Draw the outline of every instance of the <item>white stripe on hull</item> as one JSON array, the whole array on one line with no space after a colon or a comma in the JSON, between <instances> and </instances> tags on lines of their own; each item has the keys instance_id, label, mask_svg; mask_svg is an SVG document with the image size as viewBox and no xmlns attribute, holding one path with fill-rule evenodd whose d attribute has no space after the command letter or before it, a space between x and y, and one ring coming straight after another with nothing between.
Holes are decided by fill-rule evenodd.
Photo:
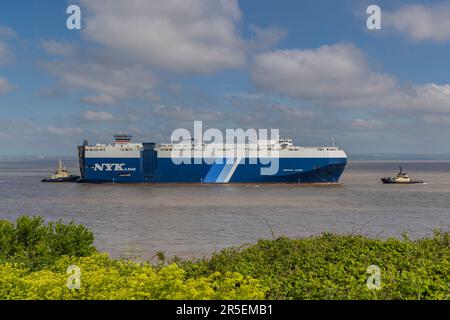
<instances>
[{"instance_id":1,"label":"white stripe on hull","mask_svg":"<svg viewBox=\"0 0 450 320\"><path fill-rule=\"evenodd\" d=\"M228 183L231 178L236 170L238 165L239 165L242 160L243 159L237 159L239 160L235 161L230 171L224 180L225 183Z\"/></svg>"}]
</instances>

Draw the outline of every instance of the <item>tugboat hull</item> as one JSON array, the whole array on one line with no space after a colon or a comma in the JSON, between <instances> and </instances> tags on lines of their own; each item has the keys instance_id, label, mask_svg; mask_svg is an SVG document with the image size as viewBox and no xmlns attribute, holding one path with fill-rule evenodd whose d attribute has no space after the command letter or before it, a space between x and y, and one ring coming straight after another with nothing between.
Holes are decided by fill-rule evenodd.
<instances>
[{"instance_id":1,"label":"tugboat hull","mask_svg":"<svg viewBox=\"0 0 450 320\"><path fill-rule=\"evenodd\" d=\"M75 182L81 177L77 176L70 176L72 177L56 178L46 178L41 180L41 182Z\"/></svg>"},{"instance_id":2,"label":"tugboat hull","mask_svg":"<svg viewBox=\"0 0 450 320\"><path fill-rule=\"evenodd\" d=\"M403 171L401 165L399 168L399 172L396 177L392 178L391 177L387 177L381 178L381 181L385 184L422 184L425 182L422 180L416 180L412 179L404 172Z\"/></svg>"},{"instance_id":3,"label":"tugboat hull","mask_svg":"<svg viewBox=\"0 0 450 320\"><path fill-rule=\"evenodd\" d=\"M402 181L396 181L390 178L381 178L381 181L385 184L422 184L425 183L421 180Z\"/></svg>"}]
</instances>

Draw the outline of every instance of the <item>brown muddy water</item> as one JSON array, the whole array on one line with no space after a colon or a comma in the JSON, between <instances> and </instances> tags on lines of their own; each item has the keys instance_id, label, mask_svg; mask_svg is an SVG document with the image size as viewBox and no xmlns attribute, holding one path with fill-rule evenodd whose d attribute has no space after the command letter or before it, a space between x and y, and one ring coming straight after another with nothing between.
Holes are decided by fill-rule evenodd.
<instances>
[{"instance_id":1,"label":"brown muddy water","mask_svg":"<svg viewBox=\"0 0 450 320\"><path fill-rule=\"evenodd\" d=\"M339 185L159 185L140 184L126 185L113 184L97 185L70 183L61 184L41 183L40 179L52 172L58 163L54 160L0 160L0 219L14 220L21 215L40 215L49 220L75 221L88 227L94 232L96 245L99 250L109 252L113 257L128 256L138 256L149 258L159 251L164 251L167 256L195 257L208 256L213 252L229 246L253 243L262 238L272 238L272 231L275 236L300 237L319 234L327 231L339 233L359 233L382 238L393 236L399 237L405 231L413 238L431 235L434 229L450 230L450 162L426 161L416 161L350 162ZM411 176L427 181L425 185L383 185L378 178L395 174L400 163ZM72 160L65 163L73 172L78 172L76 160Z\"/></svg>"}]
</instances>

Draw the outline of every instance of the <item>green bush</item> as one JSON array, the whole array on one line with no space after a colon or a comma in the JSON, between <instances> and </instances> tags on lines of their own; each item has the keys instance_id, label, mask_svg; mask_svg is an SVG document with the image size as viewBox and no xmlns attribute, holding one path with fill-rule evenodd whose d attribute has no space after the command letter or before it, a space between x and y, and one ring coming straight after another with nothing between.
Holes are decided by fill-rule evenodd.
<instances>
[{"instance_id":1,"label":"green bush","mask_svg":"<svg viewBox=\"0 0 450 320\"><path fill-rule=\"evenodd\" d=\"M236 272L259 279L262 284L270 288L267 295L267 299L448 299L450 279L450 234L436 233L433 238L414 241L394 239L380 240L351 235L336 235L328 233L318 237L291 240L283 237L275 240L261 240L255 245L243 249L235 248L226 249L209 258L198 261L178 261L179 265L186 270L188 276L206 275L215 272ZM369 290L365 284L370 274L366 273L369 265L378 265L381 270L381 290Z\"/></svg>"},{"instance_id":2,"label":"green bush","mask_svg":"<svg viewBox=\"0 0 450 320\"><path fill-rule=\"evenodd\" d=\"M64 255L76 257L88 256L96 251L93 242L94 238L92 233L82 225L76 225L72 222L66 225L60 221L56 222L51 222L45 225L43 217L33 217L23 216L18 218L15 224L4 220L0 220L0 262L6 262L17 263L24 267L34 270L50 266L58 259Z\"/></svg>"},{"instance_id":3,"label":"green bush","mask_svg":"<svg viewBox=\"0 0 450 320\"><path fill-rule=\"evenodd\" d=\"M90 256L79 258L65 257L58 260L51 269L44 269L32 272L9 263L0 264L0 299L48 299L52 300L89 299L103 300L108 299L232 299L261 299L265 297L266 288L260 285L258 280L243 276L237 273L227 272L223 273L215 272L206 276L187 278L185 271L175 264L171 264L157 269L152 265L145 263L141 264L130 261L109 259L106 254L94 254ZM67 266L76 265L80 271L80 289L69 289L66 283L73 283L70 278L71 274L66 272Z\"/></svg>"},{"instance_id":4,"label":"green bush","mask_svg":"<svg viewBox=\"0 0 450 320\"><path fill-rule=\"evenodd\" d=\"M15 224L0 220L0 299L263 299L448 299L450 279L450 237L448 233L436 232L433 237L413 241L407 238L380 240L357 235L338 235L327 233L320 236L298 239L279 238L275 240L260 240L256 245L226 249L207 259L195 260L174 259L169 265L162 251L157 254L159 262L155 265L124 260L109 259L108 255L97 253L93 245L93 234L81 225L57 223L45 224L41 217L20 217ZM381 289L369 290L366 285L368 277L367 268L371 265L377 265L381 271ZM66 269L73 264L81 271L81 285L79 289L68 289L67 284L71 276Z\"/></svg>"}]
</instances>

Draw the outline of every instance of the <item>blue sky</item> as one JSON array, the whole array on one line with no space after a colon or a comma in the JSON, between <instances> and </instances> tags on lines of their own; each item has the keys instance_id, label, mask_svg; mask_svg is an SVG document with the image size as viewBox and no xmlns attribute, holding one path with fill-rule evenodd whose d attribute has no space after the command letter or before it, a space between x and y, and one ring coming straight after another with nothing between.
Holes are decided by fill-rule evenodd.
<instances>
[{"instance_id":1,"label":"blue sky","mask_svg":"<svg viewBox=\"0 0 450 320\"><path fill-rule=\"evenodd\" d=\"M433 154L450 153L450 63L450 1L288 1L181 0L159 1L88 1L43 1L2 1L0 13L0 155L76 155L76 145L86 138L91 142L109 142L114 132L129 132L139 141L168 141L173 130L181 127L191 129L194 120L204 120L204 127L231 128L279 128L282 136L292 137L299 145L326 145L333 135L338 144L350 153L410 153ZM369 31L366 27L366 9L369 4L380 5L382 30ZM66 9L72 3L81 7L82 30L66 29Z\"/></svg>"}]
</instances>

